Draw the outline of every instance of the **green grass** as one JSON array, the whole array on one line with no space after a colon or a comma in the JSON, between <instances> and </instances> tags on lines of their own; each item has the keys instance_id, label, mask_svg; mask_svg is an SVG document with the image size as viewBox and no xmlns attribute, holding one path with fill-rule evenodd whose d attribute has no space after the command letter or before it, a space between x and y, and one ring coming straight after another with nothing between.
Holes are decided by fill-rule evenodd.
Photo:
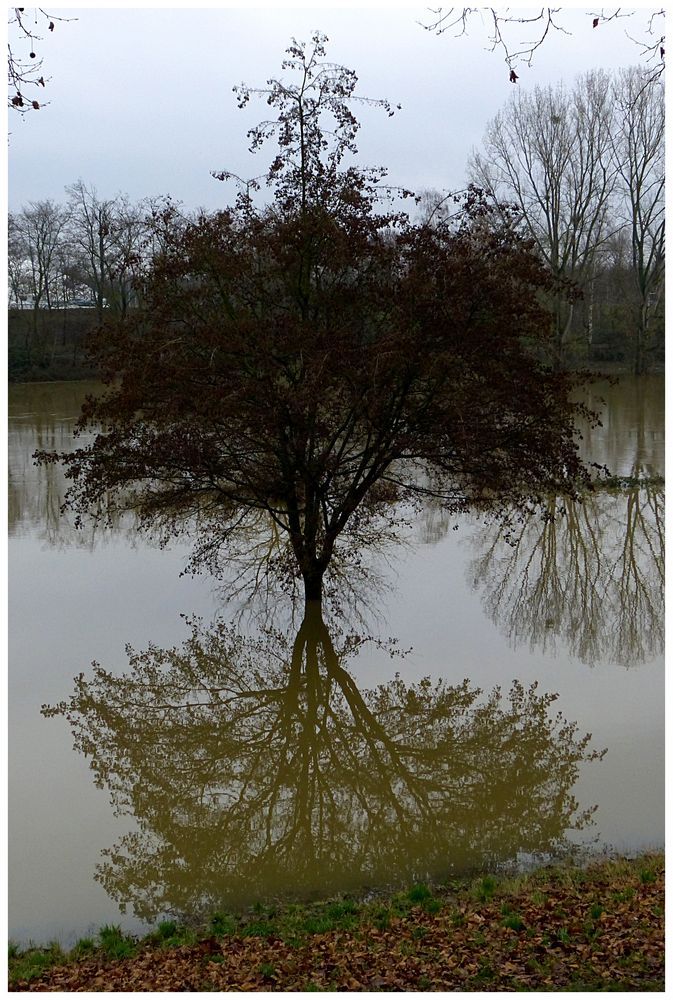
<instances>
[{"instance_id":1,"label":"green grass","mask_svg":"<svg viewBox=\"0 0 673 1000\"><path fill-rule=\"evenodd\" d=\"M159 922L156 933L159 939L164 940L174 938L178 932L178 924L172 920L167 920Z\"/></svg>"},{"instance_id":2,"label":"green grass","mask_svg":"<svg viewBox=\"0 0 673 1000\"><path fill-rule=\"evenodd\" d=\"M161 947L165 948L169 948L193 944L198 940L198 933L193 929L180 924L174 920L164 920L159 923L155 931L148 935L148 941L155 943Z\"/></svg>"},{"instance_id":3,"label":"green grass","mask_svg":"<svg viewBox=\"0 0 673 1000\"><path fill-rule=\"evenodd\" d=\"M236 920L230 915L217 912L210 918L209 929L215 937L220 937L229 936L235 933L238 925Z\"/></svg>"},{"instance_id":4,"label":"green grass","mask_svg":"<svg viewBox=\"0 0 673 1000\"><path fill-rule=\"evenodd\" d=\"M496 879L491 876L486 876L477 883L474 891L477 899L481 902L486 902L492 898L498 886Z\"/></svg>"},{"instance_id":5,"label":"green grass","mask_svg":"<svg viewBox=\"0 0 673 1000\"><path fill-rule=\"evenodd\" d=\"M432 893L428 886L424 883L414 885L408 892L407 897L412 904L417 904L422 903L431 897Z\"/></svg>"},{"instance_id":6,"label":"green grass","mask_svg":"<svg viewBox=\"0 0 673 1000\"><path fill-rule=\"evenodd\" d=\"M137 947L133 939L124 935L120 928L115 925L104 925L99 932L99 942L101 951L108 957L117 959L130 957L136 953Z\"/></svg>"},{"instance_id":7,"label":"green grass","mask_svg":"<svg viewBox=\"0 0 673 1000\"><path fill-rule=\"evenodd\" d=\"M30 946L21 952L16 945L10 944L9 954L10 962L10 979L30 981L38 977L51 966L63 964L68 958L58 942L53 942L43 948L38 948Z\"/></svg>"},{"instance_id":8,"label":"green grass","mask_svg":"<svg viewBox=\"0 0 673 1000\"><path fill-rule=\"evenodd\" d=\"M260 937L271 937L276 936L276 930L273 924L268 921L262 920L253 920L241 927L240 932L243 937L253 936Z\"/></svg>"},{"instance_id":9,"label":"green grass","mask_svg":"<svg viewBox=\"0 0 673 1000\"><path fill-rule=\"evenodd\" d=\"M83 958L95 952L96 948L96 941L92 938L82 938L77 941L70 954L75 960Z\"/></svg>"},{"instance_id":10,"label":"green grass","mask_svg":"<svg viewBox=\"0 0 673 1000\"><path fill-rule=\"evenodd\" d=\"M377 906L372 913L372 921L375 927L379 930L385 930L389 928L392 914L389 906Z\"/></svg>"}]
</instances>

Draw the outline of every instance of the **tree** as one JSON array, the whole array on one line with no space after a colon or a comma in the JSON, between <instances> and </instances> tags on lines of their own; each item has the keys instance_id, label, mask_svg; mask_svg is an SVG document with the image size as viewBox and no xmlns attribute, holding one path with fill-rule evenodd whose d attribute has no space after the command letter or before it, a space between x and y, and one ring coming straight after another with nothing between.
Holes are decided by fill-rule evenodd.
<instances>
[{"instance_id":1,"label":"tree","mask_svg":"<svg viewBox=\"0 0 673 1000\"><path fill-rule=\"evenodd\" d=\"M66 189L69 196L69 208L70 214L69 235L70 241L80 260L82 271L87 275L99 317L102 319L108 288L108 275L110 264L110 257L114 255L113 244L113 216L115 203L113 199L101 199L94 186L88 187L81 179Z\"/></svg>"},{"instance_id":2,"label":"tree","mask_svg":"<svg viewBox=\"0 0 673 1000\"><path fill-rule=\"evenodd\" d=\"M71 698L42 712L69 720L76 749L88 757L98 785L107 789L117 813L133 815L138 828L105 851L95 877L112 897L146 921L167 913L193 918L248 904L266 894L330 893L455 874L514 861L521 854L559 853L568 843L568 832L590 826L594 809L580 809L572 791L585 763L601 759L575 725L551 709L556 697L515 682L507 696L497 688L485 695L466 681L456 685L427 678L408 686L399 678L361 693L346 663L363 643L346 637L340 651L316 607L310 607L293 641L284 636L246 640L221 621L210 629L191 621L191 634L182 648L129 651L129 670L120 677L95 664L91 677L77 676Z\"/></svg>"},{"instance_id":3,"label":"tree","mask_svg":"<svg viewBox=\"0 0 673 1000\"><path fill-rule=\"evenodd\" d=\"M639 375L645 370L653 318L658 314L664 287L665 259L665 117L664 90L661 82L651 83L640 69L634 67L620 71L614 82L614 100L618 112L612 127L612 140L620 183L620 202L618 210L630 239L632 274L637 300L637 310L635 322L634 372Z\"/></svg>"},{"instance_id":4,"label":"tree","mask_svg":"<svg viewBox=\"0 0 673 1000\"><path fill-rule=\"evenodd\" d=\"M558 86L517 93L487 126L483 153L475 152L470 162L471 177L499 199L519 203L527 229L555 276L573 281L584 296L586 342L591 345L595 283L609 262L622 231L627 233L631 251L631 289L624 292L622 305L626 321L633 331L633 369L638 375L645 370L651 345L653 325L661 313L665 261L664 198L665 176L664 151L664 98L662 82L652 80L644 70L633 67L612 76L596 71L579 78L570 93ZM554 297L556 358L563 362L571 338L576 331L574 302L558 292Z\"/></svg>"},{"instance_id":5,"label":"tree","mask_svg":"<svg viewBox=\"0 0 673 1000\"><path fill-rule=\"evenodd\" d=\"M85 274L100 319L106 306L124 317L133 297L133 284L141 262L143 243L147 237L145 215L151 208L150 203L132 204L127 195L120 193L111 198L101 198L95 187L86 185L81 179L67 188L70 213L69 240L79 259L81 273Z\"/></svg>"},{"instance_id":6,"label":"tree","mask_svg":"<svg viewBox=\"0 0 673 1000\"><path fill-rule=\"evenodd\" d=\"M554 297L554 352L557 365L563 362L573 316L573 303L563 288L562 279L573 281L581 291L593 281L597 253L610 234L608 208L616 178L610 135L612 114L610 80L606 73L592 72L578 79L572 92L568 93L562 86L536 87L532 93L518 92L487 126L484 154L474 153L469 167L473 178L498 200L515 201L521 208L527 229L552 273L559 281Z\"/></svg>"},{"instance_id":7,"label":"tree","mask_svg":"<svg viewBox=\"0 0 673 1000\"><path fill-rule=\"evenodd\" d=\"M7 247L9 298L10 303L20 307L28 296L27 283L28 279L26 267L28 257L25 238L21 221L20 214L8 212L8 242Z\"/></svg>"},{"instance_id":8,"label":"tree","mask_svg":"<svg viewBox=\"0 0 673 1000\"><path fill-rule=\"evenodd\" d=\"M143 202L132 204L127 195L118 195L115 200L111 218L111 251L106 258L107 290L108 306L124 317L133 301L135 278L140 272L143 244L146 237L145 215L149 207Z\"/></svg>"},{"instance_id":9,"label":"tree","mask_svg":"<svg viewBox=\"0 0 673 1000\"><path fill-rule=\"evenodd\" d=\"M38 202L31 202L22 211L19 217L19 223L23 232L27 257L29 263L30 289L35 310L40 308L43 302L49 310L54 304L57 282L56 263L63 230L67 221L67 212L50 200Z\"/></svg>"},{"instance_id":10,"label":"tree","mask_svg":"<svg viewBox=\"0 0 673 1000\"><path fill-rule=\"evenodd\" d=\"M572 419L582 408L570 399L576 378L547 370L527 347L548 336L548 315L537 298L553 281L508 213L497 216L476 190L448 223L416 226L382 199L383 170L360 169L352 163L358 126L351 109L357 77L351 71L324 61L324 37L316 35L311 50L294 41L284 66L297 74L297 82L270 81L264 94L279 116L251 130L253 150L275 134L280 147L266 175L272 202L258 209L248 184L230 208L182 226L163 227L164 248L143 280L143 303L121 322L103 324L92 346L108 387L103 396L86 400L79 427L103 427L92 442L68 455L40 454L40 461L64 461L72 482L67 503L83 514L105 497L108 507L133 506L145 525L162 525L166 536L185 526L196 539L192 567L214 563L263 512L275 525L280 543L268 569L288 584L301 578L306 601L319 600L336 545L357 562L363 549L396 531L401 505L435 495L451 510L529 502L554 484L561 492L588 475L578 457ZM242 87L239 100L245 104L253 92Z\"/></svg>"}]
</instances>

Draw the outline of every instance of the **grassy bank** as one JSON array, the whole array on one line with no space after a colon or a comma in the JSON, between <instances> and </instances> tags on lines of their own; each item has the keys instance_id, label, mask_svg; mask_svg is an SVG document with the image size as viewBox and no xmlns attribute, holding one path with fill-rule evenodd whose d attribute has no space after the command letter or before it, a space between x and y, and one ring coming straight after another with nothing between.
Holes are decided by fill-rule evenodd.
<instances>
[{"instance_id":1,"label":"grassy bank","mask_svg":"<svg viewBox=\"0 0 673 1000\"><path fill-rule=\"evenodd\" d=\"M194 931L167 920L143 940L126 937L115 927L102 928L95 940L81 940L68 955L57 946L20 952L10 945L9 971L11 991L278 991L289 992L332 991L662 991L664 987L664 855L652 854L633 860L607 859L584 868L557 867L514 878L487 877L432 887L417 884L406 891L366 903L341 898L312 905L287 904L256 908L244 916L214 915L208 926Z\"/></svg>"}]
</instances>

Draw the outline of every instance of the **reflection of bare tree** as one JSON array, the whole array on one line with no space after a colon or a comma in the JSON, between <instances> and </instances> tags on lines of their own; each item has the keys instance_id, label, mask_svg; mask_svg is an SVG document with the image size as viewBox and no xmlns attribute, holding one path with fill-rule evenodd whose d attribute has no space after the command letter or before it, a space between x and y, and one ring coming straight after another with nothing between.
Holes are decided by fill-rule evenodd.
<instances>
[{"instance_id":1,"label":"reflection of bare tree","mask_svg":"<svg viewBox=\"0 0 673 1000\"><path fill-rule=\"evenodd\" d=\"M519 854L561 850L568 830L588 824L592 810L580 812L571 793L582 762L598 758L572 724L549 711L554 698L515 683L507 700L497 688L485 699L466 681L456 687L427 680L408 687L400 678L360 693L336 650L318 608L310 606L292 646L280 638L246 641L222 623L207 631L193 622L191 637L182 649L130 652L130 673L117 678L96 665L92 679L79 675L71 700L43 711L69 719L77 748L89 757L99 785L109 788L116 809L135 816L139 828L108 851L97 877L112 896L148 920L164 912L194 915L211 908L241 904L278 892L306 894L395 882L514 858ZM353 653L360 640L349 640L344 651Z\"/></svg>"},{"instance_id":2,"label":"reflection of bare tree","mask_svg":"<svg viewBox=\"0 0 673 1000\"><path fill-rule=\"evenodd\" d=\"M581 426L582 439L579 451L585 460L607 466L612 475L653 478L664 474L665 411L664 381L661 375L646 376L620 376L617 384L599 383L587 389L584 399L588 406L600 413L600 425L593 426L587 422Z\"/></svg>"},{"instance_id":3,"label":"reflection of bare tree","mask_svg":"<svg viewBox=\"0 0 673 1000\"><path fill-rule=\"evenodd\" d=\"M92 549L105 535L105 530L91 522L81 530L76 530L74 520L61 512L67 483L63 469L56 465L36 467L32 454L39 449L67 450L76 444L73 434L77 417L85 391L97 388L99 383L66 382L11 386L8 428L8 521L10 537L26 533L35 534L51 546L77 545ZM135 531L131 517L124 522L118 517L114 525L117 532L127 527L126 533L129 539L133 538Z\"/></svg>"},{"instance_id":4,"label":"reflection of bare tree","mask_svg":"<svg viewBox=\"0 0 673 1000\"><path fill-rule=\"evenodd\" d=\"M588 663L605 660L631 666L652 657L664 648L664 490L659 480L617 492L596 492L579 503L563 501L563 514L552 517L562 499L550 496L546 518L531 514L514 527L497 525L474 534L476 554L470 569L474 585L484 589L484 604L495 622L503 627L514 644L527 641L531 647L553 648L561 638L575 656Z\"/></svg>"}]
</instances>

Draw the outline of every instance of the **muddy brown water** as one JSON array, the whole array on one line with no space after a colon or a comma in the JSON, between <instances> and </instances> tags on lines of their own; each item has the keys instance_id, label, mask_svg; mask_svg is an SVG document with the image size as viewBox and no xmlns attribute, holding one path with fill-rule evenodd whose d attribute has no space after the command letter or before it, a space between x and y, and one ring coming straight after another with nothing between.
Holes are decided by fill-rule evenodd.
<instances>
[{"instance_id":1,"label":"muddy brown water","mask_svg":"<svg viewBox=\"0 0 673 1000\"><path fill-rule=\"evenodd\" d=\"M109 531L77 530L59 511L65 483L58 467L35 468L30 457L36 448L69 448L78 408L89 382L9 386L9 934L19 942L59 939L65 944L107 922L138 930L142 919L165 909L216 904L247 905L265 894L375 889L387 879L421 877L480 863L525 862L555 841L628 851L664 845L663 489L659 487L596 496L550 524L529 517L506 543L498 526L467 518L453 531L453 520L430 508L412 525L407 546L391 553L382 573L387 586L373 597L372 633L397 639L403 659L370 644L344 659L338 634L304 637L301 689L291 688L298 630L287 627L285 649L252 656L261 674L241 692L247 712L233 716L218 699L202 700L190 730L177 693L170 725L156 716L150 681L138 691L117 729L89 729L115 778L117 802L128 814L115 815L108 782L97 788L87 757L73 749L73 736L64 718L43 718L39 708L69 698L76 674L92 677L92 659L117 676L128 670L127 642L136 649L178 647L191 634L184 613L203 618L202 644L220 650L220 679L200 677L201 692L251 677L250 648L228 646L218 629L231 618L211 580L181 576L188 548L182 544L161 550L124 523ZM664 473L663 377L654 376L591 389L602 397L603 427L584 431L583 453L623 477ZM590 747L608 750L603 759L578 763L554 718L558 712L591 736ZM536 698L559 694L544 711L535 700L512 705L509 695L516 680L524 692L537 682ZM597 805L592 826L568 830L574 796L578 813ZM460 692L463 679L484 692L475 703ZM497 685L502 701L477 713ZM121 844L124 862L101 852ZM145 743L129 764L140 732Z\"/></svg>"}]
</instances>

